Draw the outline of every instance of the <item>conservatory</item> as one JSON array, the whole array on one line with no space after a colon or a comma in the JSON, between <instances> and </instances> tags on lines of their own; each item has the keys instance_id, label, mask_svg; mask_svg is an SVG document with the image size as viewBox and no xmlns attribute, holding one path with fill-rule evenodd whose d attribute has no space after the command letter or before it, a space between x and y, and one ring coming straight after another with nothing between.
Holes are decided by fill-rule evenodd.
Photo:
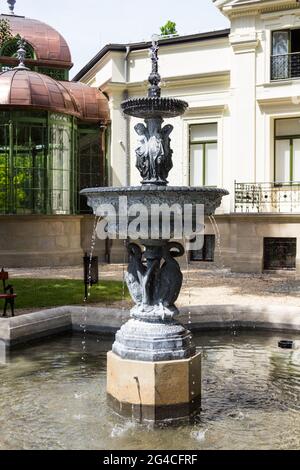
<instances>
[{"instance_id":1,"label":"conservatory","mask_svg":"<svg viewBox=\"0 0 300 470\"><path fill-rule=\"evenodd\" d=\"M2 236L0 243L0 265L40 264L42 258L46 264L60 264L60 251L70 251L69 264L78 263L84 249L82 242L85 238L83 231L86 224L78 218L90 213L85 200L79 196L80 188L105 185L106 166L105 143L109 133L109 120L108 100L101 91L83 84L69 81L69 71L73 65L68 45L60 33L42 22L17 15L13 11L0 17L0 232ZM25 249L16 233L16 225L29 233L40 234L40 239ZM78 237L70 243L67 232L71 230ZM44 250L48 256L43 258Z\"/></svg>"}]
</instances>

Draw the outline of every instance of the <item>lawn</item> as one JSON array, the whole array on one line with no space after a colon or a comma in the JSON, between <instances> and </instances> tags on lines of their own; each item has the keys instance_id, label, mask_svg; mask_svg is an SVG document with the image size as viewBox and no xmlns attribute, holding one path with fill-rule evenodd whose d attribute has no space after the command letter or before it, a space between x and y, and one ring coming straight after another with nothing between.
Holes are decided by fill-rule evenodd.
<instances>
[{"instance_id":1,"label":"lawn","mask_svg":"<svg viewBox=\"0 0 300 470\"><path fill-rule=\"evenodd\" d=\"M31 308L35 308L54 307L68 305L79 305L84 303L84 283L80 280L65 280L61 279L57 280L47 279L12 279L11 282L17 295L16 304L16 309ZM123 297L123 283L119 281L102 281L97 285L93 286L91 290L91 295L88 301L90 303L104 303L116 301L121 301ZM126 287L125 292L125 298L128 299L129 295Z\"/></svg>"}]
</instances>

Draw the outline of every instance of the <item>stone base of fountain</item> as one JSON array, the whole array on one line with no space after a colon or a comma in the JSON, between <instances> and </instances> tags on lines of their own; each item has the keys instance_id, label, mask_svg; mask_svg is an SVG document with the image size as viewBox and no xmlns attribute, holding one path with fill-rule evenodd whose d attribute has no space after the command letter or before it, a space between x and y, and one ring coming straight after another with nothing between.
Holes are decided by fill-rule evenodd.
<instances>
[{"instance_id":1,"label":"stone base of fountain","mask_svg":"<svg viewBox=\"0 0 300 470\"><path fill-rule=\"evenodd\" d=\"M201 403L201 354L196 354L188 359L152 362L123 359L114 353L109 351L108 355L107 378L107 391L109 401L115 411L120 415L136 419L140 421L148 421L156 423L168 420L172 421L189 419L200 409Z\"/></svg>"},{"instance_id":2,"label":"stone base of fountain","mask_svg":"<svg viewBox=\"0 0 300 470\"><path fill-rule=\"evenodd\" d=\"M185 359L189 358L195 355L196 349L192 341L192 337L191 332L175 320L170 320L163 322L161 318L151 322L139 320L133 318L121 327L116 335L116 339L113 345L112 351L123 359L143 361L169 361Z\"/></svg>"}]
</instances>

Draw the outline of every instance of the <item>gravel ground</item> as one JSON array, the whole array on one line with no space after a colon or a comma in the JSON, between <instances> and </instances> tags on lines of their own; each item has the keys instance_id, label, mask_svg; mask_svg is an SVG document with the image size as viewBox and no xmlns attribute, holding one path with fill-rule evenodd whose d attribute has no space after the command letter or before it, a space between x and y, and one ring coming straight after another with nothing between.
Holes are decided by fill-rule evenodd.
<instances>
[{"instance_id":1,"label":"gravel ground","mask_svg":"<svg viewBox=\"0 0 300 470\"><path fill-rule=\"evenodd\" d=\"M203 263L193 263L188 270L183 265L184 283L180 297L178 301L178 306L215 305L228 305L232 304L247 305L281 305L300 306L300 280L295 273L291 272L256 274L240 274L231 272L213 265L203 265ZM51 279L55 278L62 279L82 279L82 266L78 267L47 268L27 269L14 269L10 271L11 278L18 277L40 278ZM101 265L100 270L100 279L111 280L122 280L125 267L121 265ZM117 302L112 302L100 305L104 307L118 307L126 309L130 308L131 303L127 301ZM19 314L26 313L30 310L16 312Z\"/></svg>"},{"instance_id":2,"label":"gravel ground","mask_svg":"<svg viewBox=\"0 0 300 470\"><path fill-rule=\"evenodd\" d=\"M185 283L179 301L180 305L228 305L232 304L247 305L281 305L300 306L300 282L295 273L290 272L257 274L240 274L218 269L212 270L194 269L189 273L185 273Z\"/></svg>"}]
</instances>

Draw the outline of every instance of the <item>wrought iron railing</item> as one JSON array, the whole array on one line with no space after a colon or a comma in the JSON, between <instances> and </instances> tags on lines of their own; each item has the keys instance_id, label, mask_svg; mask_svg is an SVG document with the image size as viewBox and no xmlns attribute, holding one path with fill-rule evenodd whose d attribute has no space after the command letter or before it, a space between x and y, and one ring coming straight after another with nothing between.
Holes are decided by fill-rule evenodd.
<instances>
[{"instance_id":1,"label":"wrought iron railing","mask_svg":"<svg viewBox=\"0 0 300 470\"><path fill-rule=\"evenodd\" d=\"M271 56L271 80L279 80L300 77L300 53L292 53L288 54Z\"/></svg>"},{"instance_id":2,"label":"wrought iron railing","mask_svg":"<svg viewBox=\"0 0 300 470\"><path fill-rule=\"evenodd\" d=\"M235 213L300 213L300 182L294 182L290 183L235 183Z\"/></svg>"}]
</instances>

